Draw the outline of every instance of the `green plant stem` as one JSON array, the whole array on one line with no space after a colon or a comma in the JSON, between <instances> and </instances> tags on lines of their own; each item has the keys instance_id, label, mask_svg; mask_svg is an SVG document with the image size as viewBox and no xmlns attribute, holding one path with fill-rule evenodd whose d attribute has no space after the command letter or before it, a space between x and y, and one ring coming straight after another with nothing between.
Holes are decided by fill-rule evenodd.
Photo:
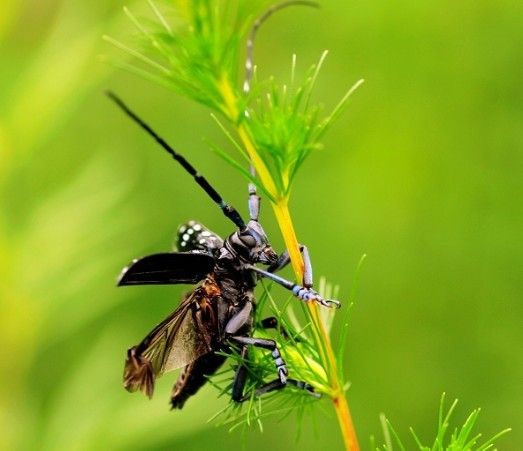
<instances>
[{"instance_id":1,"label":"green plant stem","mask_svg":"<svg viewBox=\"0 0 523 451\"><path fill-rule=\"evenodd\" d=\"M304 265L288 204L288 197L281 197L278 193L273 179L268 169L259 156L255 146L248 132L239 120L239 113L237 99L227 78L223 77L219 86L224 102L224 112L235 126L237 132L252 162L263 185L276 201L271 203L287 249L291 258L291 262L297 281L303 281ZM324 367L328 375L330 387L330 394L337 415L345 446L347 451L359 451L359 446L348 403L343 388L340 383L338 374L336 361L329 336L320 317L317 304L308 303L308 312L313 323L314 339Z\"/></svg>"},{"instance_id":2,"label":"green plant stem","mask_svg":"<svg viewBox=\"0 0 523 451\"><path fill-rule=\"evenodd\" d=\"M331 396L337 416L340 428L343 436L345 447L347 451L359 451L359 446L350 411L347 399L339 381L336 362L330 338L320 318L317 305L309 302L308 307L311 318L314 323L315 339L319 349L324 368L328 369L329 381L332 392ZM287 200L285 198L273 206L275 214L287 248L291 257L291 260L297 280L303 280L303 260L299 251L299 247L289 210Z\"/></svg>"}]
</instances>

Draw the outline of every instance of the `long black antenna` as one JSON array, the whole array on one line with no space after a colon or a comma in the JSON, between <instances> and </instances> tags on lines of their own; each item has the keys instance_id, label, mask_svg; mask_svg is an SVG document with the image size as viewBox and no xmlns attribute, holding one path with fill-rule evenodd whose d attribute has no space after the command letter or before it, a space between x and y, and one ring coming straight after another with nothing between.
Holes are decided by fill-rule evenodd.
<instances>
[{"instance_id":1,"label":"long black antenna","mask_svg":"<svg viewBox=\"0 0 523 451\"><path fill-rule=\"evenodd\" d=\"M203 176L199 174L196 170L183 156L178 153L145 122L132 111L127 106L122 100L113 93L108 90L107 95L112 100L135 122L151 136L165 150L187 171L209 196L221 209L226 217L230 219L238 228L243 229L247 226L236 209L232 206L226 203L220 195Z\"/></svg>"}]
</instances>

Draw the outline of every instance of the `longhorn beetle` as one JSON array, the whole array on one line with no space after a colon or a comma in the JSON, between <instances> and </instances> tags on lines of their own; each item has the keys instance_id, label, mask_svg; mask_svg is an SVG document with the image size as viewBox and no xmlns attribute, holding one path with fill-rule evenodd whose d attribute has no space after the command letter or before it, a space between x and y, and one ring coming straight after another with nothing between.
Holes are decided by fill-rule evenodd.
<instances>
[{"instance_id":1,"label":"longhorn beetle","mask_svg":"<svg viewBox=\"0 0 523 451\"><path fill-rule=\"evenodd\" d=\"M255 390L257 395L282 388L289 383L314 394L313 388L305 382L289 378L287 367L274 340L252 337L255 303L254 290L259 278L266 278L284 287L300 300L307 302L316 302L326 307L341 307L337 300L324 299L312 287L312 268L307 246L300 246L305 268L302 286L274 274L289 264L290 258L287 250L278 256L273 250L259 221L260 199L253 184L249 184L249 221L245 222L237 210L225 201L212 185L180 154L175 150L146 123L132 111L114 93L108 93L109 97L135 122L153 138L169 155L184 168L238 229L224 239L193 220L179 227L177 243L179 251L154 254L135 260L123 270L118 281L119 286L158 284L193 284L203 282L185 297L178 308L159 324L137 345L128 350L124 371L124 387L131 392L140 390L151 398L154 390L155 379L166 372L183 367L171 395L172 408L182 408L184 404L224 362L231 346L240 348L242 358L247 359L249 345L271 351L278 377ZM261 23L275 11L291 4L308 4L308 2L286 2L272 7L254 24L248 43L248 47L244 91L248 92L252 69L252 51L254 35ZM240 403L251 395L244 393L248 369L241 363L236 370L232 387L232 399ZM267 318L260 323L264 328L279 328L275 318ZM267 265L267 270L259 268L256 264Z\"/></svg>"}]
</instances>

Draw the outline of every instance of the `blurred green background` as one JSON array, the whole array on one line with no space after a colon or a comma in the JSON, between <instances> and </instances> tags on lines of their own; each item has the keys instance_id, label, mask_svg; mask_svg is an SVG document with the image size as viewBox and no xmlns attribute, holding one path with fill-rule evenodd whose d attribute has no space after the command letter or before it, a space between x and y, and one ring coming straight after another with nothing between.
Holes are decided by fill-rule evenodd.
<instances>
[{"instance_id":1,"label":"blurred green background","mask_svg":"<svg viewBox=\"0 0 523 451\"><path fill-rule=\"evenodd\" d=\"M461 399L456 418L461 422L472 408L483 407L478 428L487 436L511 425L515 430L498 442L501 450L523 449L523 307L522 300L523 214L523 3L511 1L323 1L321 10L296 9L280 13L261 31L256 53L261 75L288 74L292 52L298 52L298 67L303 72L327 48L331 52L317 85L316 96L330 106L360 77L367 79L325 141L325 150L312 155L297 178L292 205L298 236L310 248L316 272L341 285L341 300L347 297L360 255L368 253L351 319L346 370L352 383L348 397L363 450L371 434L381 436L378 415L384 411L403 437L411 425L428 441L434 434L440 393ZM137 342L176 305L183 288L115 289L115 276L132 257L170 248L176 225L194 217L225 236L230 225L182 171L167 160L102 94L106 88L114 89L192 160L231 202L246 211L246 185L242 177L209 150L202 137L221 143L224 139L204 108L134 76L114 70L99 57L125 58L101 39L104 33L125 41L132 32L118 1L2 0L0 14L0 448L27 450L166 450L235 449L246 444L249 449L341 449L336 420L328 401L303 428L300 442L296 442L296 419L266 420L264 432L230 433L205 421L226 403L207 387L180 412L169 412L167 401L174 374L162 378L153 401L123 391L121 379L125 350ZM268 204L261 217L277 250L283 246ZM145 1L126 3L135 12L145 11Z\"/></svg>"}]
</instances>

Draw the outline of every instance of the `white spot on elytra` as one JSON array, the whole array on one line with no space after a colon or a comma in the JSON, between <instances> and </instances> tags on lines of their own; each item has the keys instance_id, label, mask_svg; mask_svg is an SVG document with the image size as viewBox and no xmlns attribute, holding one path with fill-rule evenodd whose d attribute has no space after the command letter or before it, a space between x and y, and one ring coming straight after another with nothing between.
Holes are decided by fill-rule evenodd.
<instances>
[{"instance_id":1,"label":"white spot on elytra","mask_svg":"<svg viewBox=\"0 0 523 451\"><path fill-rule=\"evenodd\" d=\"M194 232L195 231L191 228L187 230L187 234L192 235Z\"/></svg>"},{"instance_id":2,"label":"white spot on elytra","mask_svg":"<svg viewBox=\"0 0 523 451\"><path fill-rule=\"evenodd\" d=\"M182 238L184 241L188 241L190 237L188 234L184 234L182 237Z\"/></svg>"},{"instance_id":3,"label":"white spot on elytra","mask_svg":"<svg viewBox=\"0 0 523 451\"><path fill-rule=\"evenodd\" d=\"M194 229L196 231L200 231L202 228L200 224L195 224Z\"/></svg>"},{"instance_id":4,"label":"white spot on elytra","mask_svg":"<svg viewBox=\"0 0 523 451\"><path fill-rule=\"evenodd\" d=\"M203 231L201 234L202 236L207 237L211 236L211 233L207 231Z\"/></svg>"}]
</instances>

